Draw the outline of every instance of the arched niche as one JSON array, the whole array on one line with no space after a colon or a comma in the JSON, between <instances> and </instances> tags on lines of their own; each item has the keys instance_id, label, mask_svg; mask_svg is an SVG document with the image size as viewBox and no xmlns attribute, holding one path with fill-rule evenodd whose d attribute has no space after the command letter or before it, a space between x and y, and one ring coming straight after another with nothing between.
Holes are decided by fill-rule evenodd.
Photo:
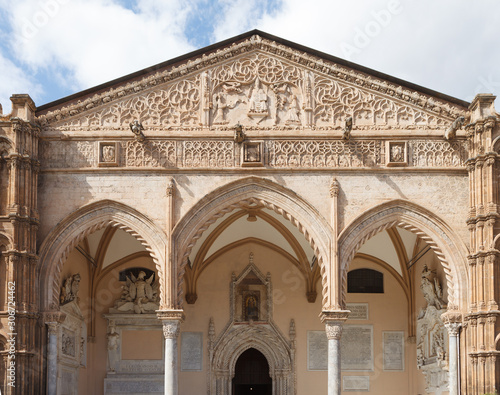
<instances>
[{"instance_id":1,"label":"arched niche","mask_svg":"<svg viewBox=\"0 0 500 395\"><path fill-rule=\"evenodd\" d=\"M361 215L345 228L339 237L339 245L342 286L342 300L345 304L347 281L347 275L349 264L358 250L366 241L377 233L395 226L408 230L416 234L430 246L439 260L445 273L448 290L448 308L465 310L468 298L468 291L467 287L468 281L466 257L468 253L464 244L450 227L435 214L413 203L402 200L395 200L374 207Z\"/></svg>"},{"instance_id":2,"label":"arched niche","mask_svg":"<svg viewBox=\"0 0 500 395\"><path fill-rule=\"evenodd\" d=\"M274 211L293 223L309 242L314 251L321 269L323 297L323 305L329 305L328 274L327 266L330 259L330 250L332 229L328 223L312 205L293 191L267 179L256 177L248 177L230 183L214 190L194 205L178 223L175 227L172 234L173 260L175 264L177 282L176 286L179 291L174 294L178 308L182 308L182 282L189 255L194 246L211 224L228 213L238 208L258 205Z\"/></svg>"},{"instance_id":3,"label":"arched niche","mask_svg":"<svg viewBox=\"0 0 500 395\"><path fill-rule=\"evenodd\" d=\"M40 267L41 279L40 283L42 312L57 309L61 279L60 276L63 265L70 251L87 235L107 226L117 227L127 232L141 242L154 260L158 274L160 286L160 304L165 300L165 281L163 277L167 242L165 233L149 218L132 208L121 203L108 200L103 200L83 207L68 216L55 227L45 239L40 249Z\"/></svg>"}]
</instances>

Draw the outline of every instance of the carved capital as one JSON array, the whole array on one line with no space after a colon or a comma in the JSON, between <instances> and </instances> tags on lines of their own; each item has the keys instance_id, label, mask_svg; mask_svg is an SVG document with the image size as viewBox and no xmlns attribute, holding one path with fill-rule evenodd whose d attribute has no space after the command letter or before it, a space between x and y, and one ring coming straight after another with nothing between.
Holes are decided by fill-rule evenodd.
<instances>
[{"instance_id":1,"label":"carved capital","mask_svg":"<svg viewBox=\"0 0 500 395\"><path fill-rule=\"evenodd\" d=\"M163 323L163 332L165 339L175 339L178 337L180 330L180 321L178 320L163 320L162 325Z\"/></svg>"},{"instance_id":2,"label":"carved capital","mask_svg":"<svg viewBox=\"0 0 500 395\"><path fill-rule=\"evenodd\" d=\"M184 314L183 310L159 310L156 312L159 320L161 320L163 324L163 332L165 339L174 339L178 337L180 329L180 325L184 320Z\"/></svg>"},{"instance_id":3,"label":"carved capital","mask_svg":"<svg viewBox=\"0 0 500 395\"><path fill-rule=\"evenodd\" d=\"M457 337L461 328L462 324L457 322L449 322L444 324L448 332L449 336L452 336Z\"/></svg>"},{"instance_id":4,"label":"carved capital","mask_svg":"<svg viewBox=\"0 0 500 395\"><path fill-rule=\"evenodd\" d=\"M48 335L57 334L57 330L60 324L65 321L66 315L66 314L62 312L58 311L52 311L44 313L44 323L47 325L48 329Z\"/></svg>"},{"instance_id":5,"label":"carved capital","mask_svg":"<svg viewBox=\"0 0 500 395\"><path fill-rule=\"evenodd\" d=\"M340 340L342 333L342 331L343 321L326 321L325 324L326 333L328 340Z\"/></svg>"},{"instance_id":6,"label":"carved capital","mask_svg":"<svg viewBox=\"0 0 500 395\"><path fill-rule=\"evenodd\" d=\"M350 311L346 310L333 310L329 311L323 311L320 315L321 320L325 325L327 337L330 340L338 340L341 338L342 330L342 324L346 321Z\"/></svg>"}]
</instances>

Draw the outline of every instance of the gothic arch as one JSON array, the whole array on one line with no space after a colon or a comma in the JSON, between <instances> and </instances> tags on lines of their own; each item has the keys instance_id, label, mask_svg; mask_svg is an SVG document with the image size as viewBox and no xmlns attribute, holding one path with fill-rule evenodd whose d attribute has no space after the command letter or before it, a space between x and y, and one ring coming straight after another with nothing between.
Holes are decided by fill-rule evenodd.
<instances>
[{"instance_id":1,"label":"gothic arch","mask_svg":"<svg viewBox=\"0 0 500 395\"><path fill-rule=\"evenodd\" d=\"M328 306L328 275L326 267L330 257L329 251L332 231L330 226L317 210L309 203L293 191L267 179L256 177L249 177L235 181L216 189L197 202L179 222L175 227L172 236L173 261L175 265L177 284L171 285L177 287L176 300L177 307L181 309L182 301L182 284L185 266L189 255L196 242L210 225L234 209L251 205L260 205L281 215L299 229L313 249L321 269L323 297L323 304Z\"/></svg>"},{"instance_id":2,"label":"gothic arch","mask_svg":"<svg viewBox=\"0 0 500 395\"><path fill-rule=\"evenodd\" d=\"M211 363L211 369L214 374L213 381L211 385L213 393L219 394L219 391L227 388L235 373L236 362L242 353L251 348L256 349L264 355L269 365L269 373L273 381L273 394L279 395L293 393L294 377L294 359L291 344L271 325L244 325L237 326L227 332L224 332L215 346Z\"/></svg>"},{"instance_id":3,"label":"gothic arch","mask_svg":"<svg viewBox=\"0 0 500 395\"><path fill-rule=\"evenodd\" d=\"M63 265L72 249L86 236L104 227L110 226L117 227L127 232L138 240L151 255L155 263L160 284L160 306L165 300L165 287L163 275L166 250L166 237L164 232L150 219L129 206L110 200L97 201L79 209L68 216L53 228L42 244L40 250L40 272L41 276L40 283L42 307L42 311L57 309L60 283L60 275Z\"/></svg>"},{"instance_id":4,"label":"gothic arch","mask_svg":"<svg viewBox=\"0 0 500 395\"><path fill-rule=\"evenodd\" d=\"M370 238L379 232L395 226L403 228L416 234L430 246L442 264L446 277L449 301L448 308L458 308L463 310L467 304L467 264L466 259L468 252L464 244L449 226L432 212L408 201L400 200L394 200L376 206L362 214L344 229L339 237L339 247L342 287L342 303L345 304L348 266L358 249Z\"/></svg>"}]
</instances>

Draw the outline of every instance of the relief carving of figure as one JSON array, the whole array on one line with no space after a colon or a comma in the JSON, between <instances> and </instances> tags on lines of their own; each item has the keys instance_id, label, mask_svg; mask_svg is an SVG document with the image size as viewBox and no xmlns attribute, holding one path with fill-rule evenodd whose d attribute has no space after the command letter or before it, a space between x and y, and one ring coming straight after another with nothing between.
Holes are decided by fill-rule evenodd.
<instances>
[{"instance_id":1,"label":"relief carving of figure","mask_svg":"<svg viewBox=\"0 0 500 395\"><path fill-rule=\"evenodd\" d=\"M300 124L300 120L299 116L300 112L300 107L298 99L296 95L290 92L291 94L290 103L287 112L286 116L285 121L288 124Z\"/></svg>"},{"instance_id":2,"label":"relief carving of figure","mask_svg":"<svg viewBox=\"0 0 500 395\"><path fill-rule=\"evenodd\" d=\"M264 116L264 117L269 115L268 108L268 97L266 93L262 87L259 79L257 78L254 84L254 86L250 95L249 108L248 112L249 116Z\"/></svg>"},{"instance_id":3,"label":"relief carving of figure","mask_svg":"<svg viewBox=\"0 0 500 395\"><path fill-rule=\"evenodd\" d=\"M228 93L233 92L238 92L233 85L224 85L221 91L213 95L213 119L212 124L217 125L227 124L228 122L225 117L226 110L235 108L239 104L241 100L239 99L233 102L229 100Z\"/></svg>"},{"instance_id":4,"label":"relief carving of figure","mask_svg":"<svg viewBox=\"0 0 500 395\"><path fill-rule=\"evenodd\" d=\"M122 286L122 292L120 298L115 303L115 309L119 312L133 312L137 314L156 311L159 307L158 292L158 283L153 284L154 273L147 279L145 271L140 271L137 278L132 274L126 278L126 285Z\"/></svg>"},{"instance_id":5,"label":"relief carving of figure","mask_svg":"<svg viewBox=\"0 0 500 395\"><path fill-rule=\"evenodd\" d=\"M102 158L104 162L114 162L115 160L115 146L113 145L106 145L102 147Z\"/></svg>"},{"instance_id":6,"label":"relief carving of figure","mask_svg":"<svg viewBox=\"0 0 500 395\"><path fill-rule=\"evenodd\" d=\"M431 277L433 277L434 272L428 269L427 265L424 266L421 276L421 289L423 293L424 297L428 304L428 307L433 306L439 310L446 307L446 303L442 299L443 294L442 289L437 278L434 278L432 282Z\"/></svg>"},{"instance_id":7,"label":"relief carving of figure","mask_svg":"<svg viewBox=\"0 0 500 395\"><path fill-rule=\"evenodd\" d=\"M81 276L77 272L77 274L71 276L66 279L62 288L61 287L60 304L62 305L70 302L74 300L78 301L78 297L79 285L81 280Z\"/></svg>"}]
</instances>

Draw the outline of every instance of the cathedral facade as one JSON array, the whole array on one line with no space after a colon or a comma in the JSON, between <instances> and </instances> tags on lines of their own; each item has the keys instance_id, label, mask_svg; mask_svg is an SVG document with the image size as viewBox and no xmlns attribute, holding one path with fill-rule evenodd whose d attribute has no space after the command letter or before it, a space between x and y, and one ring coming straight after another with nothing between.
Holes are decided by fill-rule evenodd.
<instances>
[{"instance_id":1,"label":"cathedral facade","mask_svg":"<svg viewBox=\"0 0 500 395\"><path fill-rule=\"evenodd\" d=\"M99 394L240 395L257 393L270 395L363 393L382 394L495 394L500 385L500 321L499 223L500 115L494 110L494 95L478 94L471 104L255 30L234 38L39 107L25 94L12 95L12 113L0 115L0 384L1 394Z\"/></svg>"}]
</instances>

